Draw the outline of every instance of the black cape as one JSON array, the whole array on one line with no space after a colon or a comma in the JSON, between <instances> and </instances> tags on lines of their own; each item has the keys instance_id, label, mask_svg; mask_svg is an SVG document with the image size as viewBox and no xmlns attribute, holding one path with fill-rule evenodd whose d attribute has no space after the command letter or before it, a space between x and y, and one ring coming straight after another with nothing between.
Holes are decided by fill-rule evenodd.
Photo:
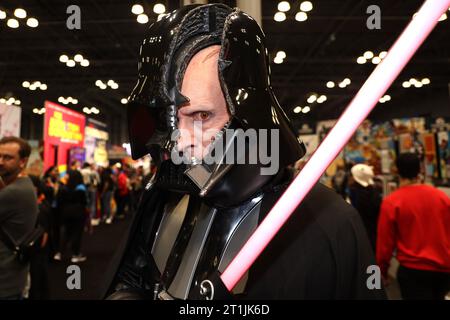
<instances>
[{"instance_id":1,"label":"black cape","mask_svg":"<svg viewBox=\"0 0 450 320\"><path fill-rule=\"evenodd\" d=\"M245 292L238 297L242 299L386 299L384 289L369 289L368 283L374 283L369 278L373 273L367 273L367 267L376 264L366 231L357 212L332 190L318 183L311 191L257 260L250 270ZM113 288L120 277L121 271L127 263L125 258L129 251L136 250L149 252L149 250L138 245L134 234L151 229L155 219L145 208L155 207L155 201L164 197L164 192L156 190L148 191L144 197L140 209L136 215L128 233L118 250L116 256L112 261L110 271L106 278L105 285L100 297L105 298L113 292ZM149 279L155 275L141 274L131 280L127 279L128 284L132 283L135 291L143 293L138 296L151 298L152 294L151 288L143 284L143 279ZM284 188L267 195L262 202L261 213L266 214L283 192ZM150 256L149 265L139 269L134 268L129 274L157 272L153 260ZM128 297L125 293L124 298L137 296L132 294ZM152 235L143 236L148 240Z\"/></svg>"}]
</instances>

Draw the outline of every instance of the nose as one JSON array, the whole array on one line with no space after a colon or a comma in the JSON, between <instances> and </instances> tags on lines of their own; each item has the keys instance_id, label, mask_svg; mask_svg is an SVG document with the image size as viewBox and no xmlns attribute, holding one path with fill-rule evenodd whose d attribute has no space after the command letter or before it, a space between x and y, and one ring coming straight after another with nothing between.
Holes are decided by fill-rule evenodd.
<instances>
[{"instance_id":1,"label":"nose","mask_svg":"<svg viewBox=\"0 0 450 320\"><path fill-rule=\"evenodd\" d=\"M182 117L179 117L178 126L178 130L177 148L179 152L184 152L182 153L190 152L192 153L194 146L194 141L193 136L194 126L192 121L187 121L189 120Z\"/></svg>"}]
</instances>

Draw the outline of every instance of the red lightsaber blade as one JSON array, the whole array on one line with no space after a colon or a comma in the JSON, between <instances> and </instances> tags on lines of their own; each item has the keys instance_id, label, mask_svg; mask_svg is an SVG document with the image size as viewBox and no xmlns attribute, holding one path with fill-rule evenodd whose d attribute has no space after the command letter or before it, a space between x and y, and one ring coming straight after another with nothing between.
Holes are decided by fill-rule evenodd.
<instances>
[{"instance_id":1,"label":"red lightsaber blade","mask_svg":"<svg viewBox=\"0 0 450 320\"><path fill-rule=\"evenodd\" d=\"M246 272L319 179L323 173L354 133L358 127L368 115L436 25L440 17L450 5L450 0L427 0L422 6L417 15L409 24L394 44L382 62L377 66L348 106L335 126L299 174L287 189L260 225L221 275L221 279L230 292Z\"/></svg>"}]
</instances>

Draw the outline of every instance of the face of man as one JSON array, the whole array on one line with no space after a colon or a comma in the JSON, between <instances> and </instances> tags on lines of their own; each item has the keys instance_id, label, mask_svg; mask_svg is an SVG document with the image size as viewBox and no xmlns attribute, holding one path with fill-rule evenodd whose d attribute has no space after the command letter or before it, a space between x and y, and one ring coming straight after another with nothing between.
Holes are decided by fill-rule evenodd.
<instances>
[{"instance_id":1,"label":"face of man","mask_svg":"<svg viewBox=\"0 0 450 320\"><path fill-rule=\"evenodd\" d=\"M21 159L19 154L20 146L16 143L7 143L5 144L0 144L0 175L6 183L13 181L26 166L27 158Z\"/></svg>"},{"instance_id":2,"label":"face of man","mask_svg":"<svg viewBox=\"0 0 450 320\"><path fill-rule=\"evenodd\" d=\"M182 152L198 159L202 159L208 152L208 147L214 139L215 135L223 128L230 118L223 93L220 85L218 73L218 62L220 46L216 45L204 49L199 52L191 59L185 72L182 84L181 92L184 96L188 97L190 101L186 104L180 107L178 111L178 127L180 134L177 144L178 151Z\"/></svg>"}]
</instances>

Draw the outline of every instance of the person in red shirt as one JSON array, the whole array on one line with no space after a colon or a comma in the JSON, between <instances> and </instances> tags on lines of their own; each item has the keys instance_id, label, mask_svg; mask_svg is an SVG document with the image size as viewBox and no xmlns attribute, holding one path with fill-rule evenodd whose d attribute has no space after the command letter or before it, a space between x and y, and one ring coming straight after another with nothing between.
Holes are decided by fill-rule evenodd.
<instances>
[{"instance_id":1,"label":"person in red shirt","mask_svg":"<svg viewBox=\"0 0 450 320\"><path fill-rule=\"evenodd\" d=\"M400 177L400 188L382 201L378 226L378 234L376 255L377 261L384 279L387 279L387 272L393 251L396 249L396 256L400 264L397 276L403 299L443 299L450 288L450 199L445 193L429 185L420 184L418 177L420 170L420 160L416 154L406 153L399 156L396 163Z\"/></svg>"}]
</instances>

